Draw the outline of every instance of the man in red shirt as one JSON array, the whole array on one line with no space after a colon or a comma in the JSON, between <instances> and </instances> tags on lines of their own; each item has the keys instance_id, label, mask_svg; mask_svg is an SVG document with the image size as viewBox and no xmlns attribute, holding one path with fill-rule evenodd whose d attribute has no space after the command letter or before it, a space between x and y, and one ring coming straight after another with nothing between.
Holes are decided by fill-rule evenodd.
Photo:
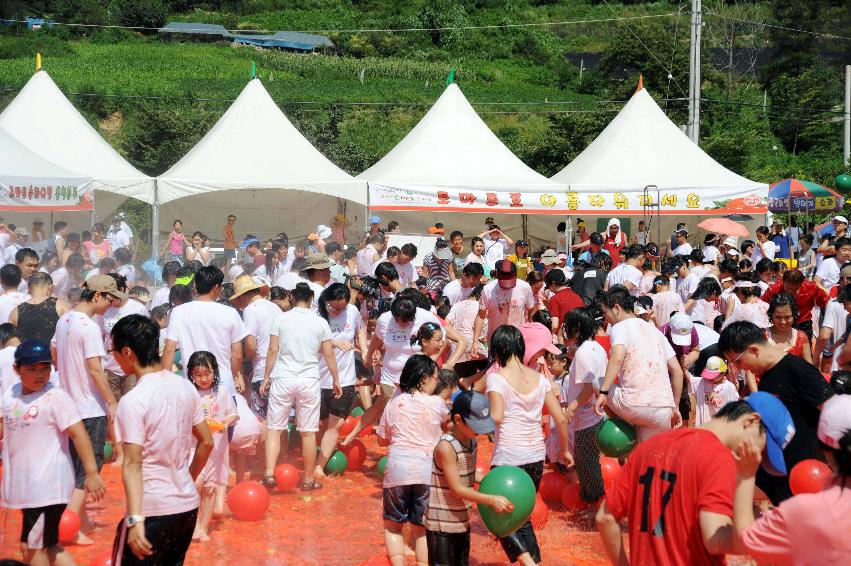
<instances>
[{"instance_id":1,"label":"man in red shirt","mask_svg":"<svg viewBox=\"0 0 851 566\"><path fill-rule=\"evenodd\" d=\"M621 232L619 219L615 218L611 218L608 223L603 249L607 250L612 260L613 267L617 267L621 260L620 252L627 244L627 237Z\"/></svg>"},{"instance_id":2,"label":"man in red shirt","mask_svg":"<svg viewBox=\"0 0 851 566\"><path fill-rule=\"evenodd\" d=\"M782 402L768 393L756 392L742 400L729 403L720 409L712 420L699 428L682 428L659 434L640 444L631 454L621 474L597 512L596 521L609 559L616 565L646 565L661 566L725 564L725 554L738 552L733 526L733 499L737 481L737 460L746 452L764 452L762 466L772 474L786 475L786 468L782 451L795 432L791 417ZM629 558L623 544L620 522L626 516L629 523Z\"/></svg>"},{"instance_id":3,"label":"man in red shirt","mask_svg":"<svg viewBox=\"0 0 851 566\"><path fill-rule=\"evenodd\" d=\"M545 284L547 289L551 291L553 295L548 302L547 309L552 319L552 331L557 336L559 343L562 343L561 333L558 331L560 326L564 321L568 312L576 308L584 307L585 303L581 297L568 287L565 272L557 268L549 271L545 277Z\"/></svg>"},{"instance_id":4,"label":"man in red shirt","mask_svg":"<svg viewBox=\"0 0 851 566\"><path fill-rule=\"evenodd\" d=\"M811 341L813 334L813 328L812 311L815 306L819 306L824 312L828 301L827 293L812 281L806 280L802 272L796 269L789 269L783 275L782 280L771 285L761 297L763 301L770 302L775 295L784 292L789 294L796 299L798 315L795 327L805 333Z\"/></svg>"}]
</instances>

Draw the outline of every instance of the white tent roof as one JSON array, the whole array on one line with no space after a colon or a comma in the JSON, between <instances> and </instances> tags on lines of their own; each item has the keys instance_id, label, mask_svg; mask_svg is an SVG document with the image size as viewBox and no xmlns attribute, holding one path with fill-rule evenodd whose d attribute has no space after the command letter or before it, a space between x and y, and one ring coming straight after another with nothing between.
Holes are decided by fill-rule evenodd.
<instances>
[{"instance_id":1,"label":"white tent roof","mask_svg":"<svg viewBox=\"0 0 851 566\"><path fill-rule=\"evenodd\" d=\"M526 165L503 144L477 114L456 84L451 83L418 124L383 158L358 177L371 183L399 187L409 186L430 187L434 189L481 189L523 192L547 191L556 188L549 180Z\"/></svg>"},{"instance_id":2,"label":"white tent roof","mask_svg":"<svg viewBox=\"0 0 851 566\"><path fill-rule=\"evenodd\" d=\"M94 180L93 188L149 202L153 202L153 180L133 167L110 146L74 107L45 71L39 71L30 80L0 115L0 126L30 150L62 168L79 173Z\"/></svg>"},{"instance_id":3,"label":"white tent roof","mask_svg":"<svg viewBox=\"0 0 851 566\"><path fill-rule=\"evenodd\" d=\"M21 182L28 184L38 184L45 181L62 180L76 185L86 183L87 179L82 175L72 172L49 161L32 151L18 141L4 129L0 127L0 184L5 179L29 179Z\"/></svg>"},{"instance_id":4,"label":"white tent roof","mask_svg":"<svg viewBox=\"0 0 851 566\"><path fill-rule=\"evenodd\" d=\"M693 143L664 113L644 88L636 92L619 113L591 144L568 165L550 179L580 192L627 192L640 190L649 185L655 185L661 190L689 190L700 194L703 199L711 199L713 191L745 193L767 188L766 184L750 180L726 169Z\"/></svg>"},{"instance_id":5,"label":"white tent roof","mask_svg":"<svg viewBox=\"0 0 851 566\"><path fill-rule=\"evenodd\" d=\"M366 183L356 179L338 167L317 150L290 122L278 107L258 79L251 80L230 107L203 139L177 163L158 178L158 199L160 204L184 197L218 191L241 189L249 190L280 189L304 191L342 198L366 205Z\"/></svg>"}]
</instances>

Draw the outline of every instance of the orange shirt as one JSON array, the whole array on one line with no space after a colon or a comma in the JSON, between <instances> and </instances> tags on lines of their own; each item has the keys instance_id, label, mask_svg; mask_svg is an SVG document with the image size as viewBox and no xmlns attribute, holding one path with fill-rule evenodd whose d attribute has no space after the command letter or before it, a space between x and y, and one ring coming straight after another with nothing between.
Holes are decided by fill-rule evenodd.
<instances>
[{"instance_id":1,"label":"orange shirt","mask_svg":"<svg viewBox=\"0 0 851 566\"><path fill-rule=\"evenodd\" d=\"M223 244L224 249L235 249L236 246L234 238L233 228L231 224L226 224L224 231L225 236L224 245Z\"/></svg>"}]
</instances>

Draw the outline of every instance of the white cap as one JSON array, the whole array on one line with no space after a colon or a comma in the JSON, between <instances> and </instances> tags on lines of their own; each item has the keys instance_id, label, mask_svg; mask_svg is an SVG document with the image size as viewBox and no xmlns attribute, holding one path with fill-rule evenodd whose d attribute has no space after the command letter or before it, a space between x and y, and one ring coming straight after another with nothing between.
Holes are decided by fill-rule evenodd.
<instances>
[{"instance_id":1,"label":"white cap","mask_svg":"<svg viewBox=\"0 0 851 566\"><path fill-rule=\"evenodd\" d=\"M687 314L679 312L670 317L669 326L671 339L675 346L687 346L691 345L691 334L693 327L693 322Z\"/></svg>"},{"instance_id":2,"label":"white cap","mask_svg":"<svg viewBox=\"0 0 851 566\"><path fill-rule=\"evenodd\" d=\"M840 215L836 215L832 220L833 221L837 221L843 223L848 224L848 221L846 217Z\"/></svg>"},{"instance_id":3,"label":"white cap","mask_svg":"<svg viewBox=\"0 0 851 566\"><path fill-rule=\"evenodd\" d=\"M723 244L724 244L731 247L736 248L738 247L738 238L733 236L727 236L724 241Z\"/></svg>"},{"instance_id":4,"label":"white cap","mask_svg":"<svg viewBox=\"0 0 851 566\"><path fill-rule=\"evenodd\" d=\"M325 225L318 225L316 232L320 239L324 239L330 237L332 233L331 228Z\"/></svg>"},{"instance_id":5,"label":"white cap","mask_svg":"<svg viewBox=\"0 0 851 566\"><path fill-rule=\"evenodd\" d=\"M836 395L824 403L820 416L817 432L818 439L826 445L835 449L839 448L840 439L851 430L851 395Z\"/></svg>"}]
</instances>

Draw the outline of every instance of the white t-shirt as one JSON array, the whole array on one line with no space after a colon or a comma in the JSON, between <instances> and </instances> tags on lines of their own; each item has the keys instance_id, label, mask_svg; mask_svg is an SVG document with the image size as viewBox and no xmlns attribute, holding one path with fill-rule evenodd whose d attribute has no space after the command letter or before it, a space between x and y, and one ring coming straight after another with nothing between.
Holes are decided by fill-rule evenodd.
<instances>
[{"instance_id":1,"label":"white t-shirt","mask_svg":"<svg viewBox=\"0 0 851 566\"><path fill-rule=\"evenodd\" d=\"M265 375L266 359L268 351L271 328L277 316L281 314L280 308L269 300L261 298L253 301L243 309L243 321L249 335L256 338L256 352L252 359L253 365L252 382L259 382L263 380Z\"/></svg>"},{"instance_id":2,"label":"white t-shirt","mask_svg":"<svg viewBox=\"0 0 851 566\"><path fill-rule=\"evenodd\" d=\"M836 300L830 300L827 305L824 320L821 326L832 329L834 342L841 340L846 330L847 320L849 314L844 307L844 305ZM838 359L845 346L841 344L835 351L832 359L831 372L839 370Z\"/></svg>"},{"instance_id":3,"label":"white t-shirt","mask_svg":"<svg viewBox=\"0 0 851 566\"><path fill-rule=\"evenodd\" d=\"M67 392L74 401L82 419L104 416L107 414L107 402L96 387L88 369L87 360L95 357L102 358L106 356L100 328L92 318L78 311L72 310L65 314L58 320L51 344L57 348L57 368L60 386Z\"/></svg>"},{"instance_id":4,"label":"white t-shirt","mask_svg":"<svg viewBox=\"0 0 851 566\"><path fill-rule=\"evenodd\" d=\"M66 392L49 383L39 391L25 395L19 382L2 395L2 411L4 430L2 489L3 506L11 509L34 508L67 503L74 489L75 477L68 443L69 438L65 431L81 419L74 402Z\"/></svg>"},{"instance_id":5,"label":"white t-shirt","mask_svg":"<svg viewBox=\"0 0 851 566\"><path fill-rule=\"evenodd\" d=\"M694 327L697 332L699 341L699 348L701 351L710 346L717 344L721 335L713 329L703 324L695 324Z\"/></svg>"},{"instance_id":6,"label":"white t-shirt","mask_svg":"<svg viewBox=\"0 0 851 566\"><path fill-rule=\"evenodd\" d=\"M130 241L130 237L124 230L120 228L117 230L110 228L107 234L106 238L109 242L110 247L113 251L119 248L129 248Z\"/></svg>"},{"instance_id":7,"label":"white t-shirt","mask_svg":"<svg viewBox=\"0 0 851 566\"><path fill-rule=\"evenodd\" d=\"M15 264L15 256L20 249L22 249L22 246L16 242L17 243L12 243L6 246L4 252L4 264Z\"/></svg>"},{"instance_id":8,"label":"white t-shirt","mask_svg":"<svg viewBox=\"0 0 851 566\"><path fill-rule=\"evenodd\" d=\"M535 306L536 300L530 285L524 281L518 279L514 288L510 289L500 288L498 279L491 281L483 288L480 304L480 310L487 310L488 334L488 339L500 325L509 325L518 327L526 321L526 312Z\"/></svg>"},{"instance_id":9,"label":"white t-shirt","mask_svg":"<svg viewBox=\"0 0 851 566\"><path fill-rule=\"evenodd\" d=\"M148 517L163 516L187 512L198 507L200 501L197 488L190 474L191 450L195 445L191 430L205 419L199 410L200 396L191 381L164 370L142 376L135 387L120 399L115 421L116 441L142 446L142 514Z\"/></svg>"},{"instance_id":10,"label":"white t-shirt","mask_svg":"<svg viewBox=\"0 0 851 566\"><path fill-rule=\"evenodd\" d=\"M454 305L460 301L468 298L475 287L466 288L462 286L460 280L456 279L447 283L442 292L443 296L449 299L450 305Z\"/></svg>"},{"instance_id":11,"label":"white t-shirt","mask_svg":"<svg viewBox=\"0 0 851 566\"><path fill-rule=\"evenodd\" d=\"M17 346L10 346L0 349L0 395L4 394L15 384L20 382L20 378L14 368L14 354Z\"/></svg>"},{"instance_id":12,"label":"white t-shirt","mask_svg":"<svg viewBox=\"0 0 851 566\"><path fill-rule=\"evenodd\" d=\"M471 252L467 255L464 265L465 266L472 263L477 263L484 266L485 264L485 260L484 256L482 257L477 256L475 253ZM488 271L486 268L485 272L486 276Z\"/></svg>"},{"instance_id":13,"label":"white t-shirt","mask_svg":"<svg viewBox=\"0 0 851 566\"><path fill-rule=\"evenodd\" d=\"M541 419L542 411L546 395L551 389L551 383L542 375L538 375L538 383L529 393L522 395L514 390L499 373L494 372L487 375L486 393L496 392L504 399L504 418L502 424L497 424L494 434L494 446L491 464L495 466L504 465L519 466L544 460L546 453Z\"/></svg>"},{"instance_id":14,"label":"white t-shirt","mask_svg":"<svg viewBox=\"0 0 851 566\"><path fill-rule=\"evenodd\" d=\"M153 309L158 306L169 303L170 288L166 286L159 289L155 292L151 302L150 308Z\"/></svg>"},{"instance_id":15,"label":"white t-shirt","mask_svg":"<svg viewBox=\"0 0 851 566\"><path fill-rule=\"evenodd\" d=\"M488 236L483 238L485 250L484 255L484 262L489 268L493 268L498 261L504 259L505 255L509 250L509 247L506 240L502 238L494 240Z\"/></svg>"},{"instance_id":16,"label":"white t-shirt","mask_svg":"<svg viewBox=\"0 0 851 566\"><path fill-rule=\"evenodd\" d=\"M307 280L299 276L297 272L290 271L282 275L279 279L278 285L284 289L290 291L294 290L297 284L303 282L307 282Z\"/></svg>"},{"instance_id":17,"label":"white t-shirt","mask_svg":"<svg viewBox=\"0 0 851 566\"><path fill-rule=\"evenodd\" d=\"M381 369L381 384L392 385L398 384L402 370L409 357L419 352L419 348L411 344L411 337L417 333L421 325L427 322L440 323L436 316L417 306L413 323L401 326L397 323L391 312L386 312L379 316L376 323L375 336L381 339L386 346Z\"/></svg>"},{"instance_id":18,"label":"white t-shirt","mask_svg":"<svg viewBox=\"0 0 851 566\"><path fill-rule=\"evenodd\" d=\"M337 316L329 316L328 322L333 340L348 341L357 346L356 335L363 326L363 320L358 309L353 305L349 304L344 311ZM355 355L354 349L348 352L334 348L341 388L356 384ZM320 387L326 389L332 389L332 377L324 358L319 357Z\"/></svg>"},{"instance_id":19,"label":"white t-shirt","mask_svg":"<svg viewBox=\"0 0 851 566\"><path fill-rule=\"evenodd\" d=\"M704 261L713 262L717 259L719 252L718 248L712 245L708 245L703 247Z\"/></svg>"},{"instance_id":20,"label":"white t-shirt","mask_svg":"<svg viewBox=\"0 0 851 566\"><path fill-rule=\"evenodd\" d=\"M225 282L232 282L240 276L244 274L245 270L244 265L236 263L229 267L225 278Z\"/></svg>"},{"instance_id":21,"label":"white t-shirt","mask_svg":"<svg viewBox=\"0 0 851 566\"><path fill-rule=\"evenodd\" d=\"M117 322L126 316L133 314L137 314L147 317L148 313L144 305L133 299L129 299L125 304L117 308L111 307L105 312L103 316L96 316L95 319L99 326L103 337L105 349L108 353L112 345L111 331ZM103 369L110 371L114 374L123 376L124 372L111 354L103 357Z\"/></svg>"},{"instance_id":22,"label":"white t-shirt","mask_svg":"<svg viewBox=\"0 0 851 566\"><path fill-rule=\"evenodd\" d=\"M673 249L673 255L675 256L684 255L688 255L692 252L693 248L687 241L686 243L680 245Z\"/></svg>"},{"instance_id":23,"label":"white t-shirt","mask_svg":"<svg viewBox=\"0 0 851 566\"><path fill-rule=\"evenodd\" d=\"M840 267L834 256L823 261L816 271L816 275L822 279L822 286L829 292L832 288L838 284L840 277Z\"/></svg>"},{"instance_id":24,"label":"white t-shirt","mask_svg":"<svg viewBox=\"0 0 851 566\"><path fill-rule=\"evenodd\" d=\"M619 386L623 392L627 404L637 407L675 407L672 388L667 367L667 360L676 356L666 337L650 323L636 317L624 320L610 327L611 347L622 345L625 349L625 355L620 373Z\"/></svg>"},{"instance_id":25,"label":"white t-shirt","mask_svg":"<svg viewBox=\"0 0 851 566\"><path fill-rule=\"evenodd\" d=\"M776 244L769 239L762 243L762 252L757 244L754 246L751 260L754 266L764 257L772 261L774 260L777 249Z\"/></svg>"},{"instance_id":26,"label":"white t-shirt","mask_svg":"<svg viewBox=\"0 0 851 566\"><path fill-rule=\"evenodd\" d=\"M625 262L621 262L607 274L607 283L609 287L619 284L632 283L632 288L630 294L637 297L640 293L640 285L642 277L641 271L635 267Z\"/></svg>"},{"instance_id":27,"label":"white t-shirt","mask_svg":"<svg viewBox=\"0 0 851 566\"><path fill-rule=\"evenodd\" d=\"M270 379L320 379L318 363L321 343L333 339L328 322L312 311L301 307L295 307L289 311L279 314L273 323L270 335L279 337L279 352L270 375Z\"/></svg>"},{"instance_id":28,"label":"white t-shirt","mask_svg":"<svg viewBox=\"0 0 851 566\"><path fill-rule=\"evenodd\" d=\"M699 376L693 376L690 381L690 392L695 395L696 402L695 413L695 426L703 425L712 419L719 409L728 403L739 400L739 394L734 385L726 379L716 386L711 380L703 378Z\"/></svg>"},{"instance_id":29,"label":"white t-shirt","mask_svg":"<svg viewBox=\"0 0 851 566\"><path fill-rule=\"evenodd\" d=\"M71 278L66 268L60 267L55 270L50 274L53 282L53 295L58 298L68 300L68 295L71 285Z\"/></svg>"},{"instance_id":30,"label":"white t-shirt","mask_svg":"<svg viewBox=\"0 0 851 566\"><path fill-rule=\"evenodd\" d=\"M411 261L405 264L395 264L395 267L399 276L400 282L403 287L408 287L417 280L418 276L416 272L416 268Z\"/></svg>"},{"instance_id":31,"label":"white t-shirt","mask_svg":"<svg viewBox=\"0 0 851 566\"><path fill-rule=\"evenodd\" d=\"M229 449L234 450L248 449L256 446L262 433L262 427L261 422L258 418L252 411L243 395L236 395L236 407L239 418L234 427L233 432L233 436L229 443Z\"/></svg>"},{"instance_id":32,"label":"white t-shirt","mask_svg":"<svg viewBox=\"0 0 851 566\"><path fill-rule=\"evenodd\" d=\"M0 324L9 322L9 318L13 310L19 305L29 300L31 295L17 291L12 291L0 295Z\"/></svg>"},{"instance_id":33,"label":"white t-shirt","mask_svg":"<svg viewBox=\"0 0 851 566\"><path fill-rule=\"evenodd\" d=\"M196 300L176 307L170 313L167 339L174 341L181 352L181 358L187 363L193 353L200 350L212 352L219 366L220 386L226 388L232 395L236 394L231 366L231 346L246 337L248 332L236 309L231 307L210 301L200 301Z\"/></svg>"},{"instance_id":34,"label":"white t-shirt","mask_svg":"<svg viewBox=\"0 0 851 566\"><path fill-rule=\"evenodd\" d=\"M600 390L605 374L608 358L604 349L599 343L592 339L582 343L576 351L570 366L568 376L562 383L563 397L569 403L577 399L585 384L589 383L593 384L595 392ZM570 431L582 430L593 426L604 417L597 415L594 409L595 398L593 394L586 403L578 406L569 424Z\"/></svg>"},{"instance_id":35,"label":"white t-shirt","mask_svg":"<svg viewBox=\"0 0 851 566\"><path fill-rule=\"evenodd\" d=\"M289 246L287 250L286 256L280 260L280 265L284 272L290 272L293 264L296 258L296 251L294 246Z\"/></svg>"},{"instance_id":36,"label":"white t-shirt","mask_svg":"<svg viewBox=\"0 0 851 566\"><path fill-rule=\"evenodd\" d=\"M367 244L362 250L359 250L356 256L357 274L361 276L372 275L374 271L373 258L377 255L379 255L375 247L371 244Z\"/></svg>"},{"instance_id":37,"label":"white t-shirt","mask_svg":"<svg viewBox=\"0 0 851 566\"><path fill-rule=\"evenodd\" d=\"M128 290L131 284L136 281L136 271L135 267L131 264L126 264L116 268L116 273L125 277L128 284Z\"/></svg>"}]
</instances>

